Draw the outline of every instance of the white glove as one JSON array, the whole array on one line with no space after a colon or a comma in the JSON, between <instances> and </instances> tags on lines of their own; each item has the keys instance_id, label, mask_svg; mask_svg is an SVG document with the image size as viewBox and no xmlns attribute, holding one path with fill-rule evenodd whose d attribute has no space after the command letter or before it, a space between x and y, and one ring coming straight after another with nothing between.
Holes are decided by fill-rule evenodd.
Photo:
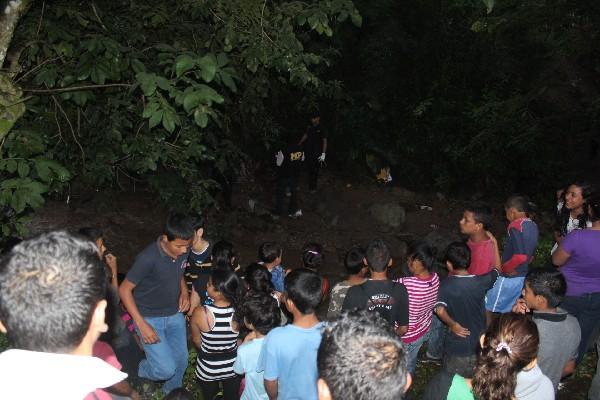
<instances>
[{"instance_id":1,"label":"white glove","mask_svg":"<svg viewBox=\"0 0 600 400\"><path fill-rule=\"evenodd\" d=\"M326 157L326 153L322 153L320 157L318 159L319 162L324 162Z\"/></svg>"},{"instance_id":2,"label":"white glove","mask_svg":"<svg viewBox=\"0 0 600 400\"><path fill-rule=\"evenodd\" d=\"M281 166L284 160L284 156L281 150L276 154L276 164L278 167Z\"/></svg>"}]
</instances>

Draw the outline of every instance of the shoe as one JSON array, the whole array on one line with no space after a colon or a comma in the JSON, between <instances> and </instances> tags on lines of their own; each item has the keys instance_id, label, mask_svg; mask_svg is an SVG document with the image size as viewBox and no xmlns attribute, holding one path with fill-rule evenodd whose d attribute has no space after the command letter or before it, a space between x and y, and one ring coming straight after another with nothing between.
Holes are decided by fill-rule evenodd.
<instances>
[{"instance_id":1,"label":"shoe","mask_svg":"<svg viewBox=\"0 0 600 400\"><path fill-rule=\"evenodd\" d=\"M286 190L285 196L286 194L286 197L291 197L291 191L288 187Z\"/></svg>"},{"instance_id":2,"label":"shoe","mask_svg":"<svg viewBox=\"0 0 600 400\"><path fill-rule=\"evenodd\" d=\"M433 356L427 351L426 350L425 357L420 361L425 362L431 362L438 363L442 361L442 358Z\"/></svg>"},{"instance_id":3,"label":"shoe","mask_svg":"<svg viewBox=\"0 0 600 400\"><path fill-rule=\"evenodd\" d=\"M303 214L302 215L302 211L303 210L299 209L294 213L292 215L292 213L288 215L289 217L293 218L297 218L302 216Z\"/></svg>"}]
</instances>

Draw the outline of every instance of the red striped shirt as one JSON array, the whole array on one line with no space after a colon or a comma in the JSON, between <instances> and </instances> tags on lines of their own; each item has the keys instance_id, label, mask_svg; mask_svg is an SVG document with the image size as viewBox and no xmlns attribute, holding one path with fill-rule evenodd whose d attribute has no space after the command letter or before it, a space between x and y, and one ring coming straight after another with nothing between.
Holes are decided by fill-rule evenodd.
<instances>
[{"instance_id":1,"label":"red striped shirt","mask_svg":"<svg viewBox=\"0 0 600 400\"><path fill-rule=\"evenodd\" d=\"M437 300L439 285L439 278L436 273L432 273L427 279L421 279L417 277L407 277L396 280L396 282L403 284L407 289L409 300L409 324L408 331L402 336L402 340L406 343L410 343L418 339L425 334L426 334L431 324L433 312L433 307Z\"/></svg>"}]
</instances>

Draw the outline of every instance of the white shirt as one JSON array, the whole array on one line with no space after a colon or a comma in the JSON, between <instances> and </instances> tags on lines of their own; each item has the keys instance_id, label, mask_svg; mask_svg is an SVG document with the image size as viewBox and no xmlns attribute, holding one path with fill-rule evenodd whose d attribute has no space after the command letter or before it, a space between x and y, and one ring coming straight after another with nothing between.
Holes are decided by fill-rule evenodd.
<instances>
[{"instance_id":1,"label":"white shirt","mask_svg":"<svg viewBox=\"0 0 600 400\"><path fill-rule=\"evenodd\" d=\"M127 375L97 357L63 354L39 352L15 349L11 349L0 354L0 399L16 399L81 400L88 394L98 388L108 387L125 379Z\"/></svg>"}]
</instances>

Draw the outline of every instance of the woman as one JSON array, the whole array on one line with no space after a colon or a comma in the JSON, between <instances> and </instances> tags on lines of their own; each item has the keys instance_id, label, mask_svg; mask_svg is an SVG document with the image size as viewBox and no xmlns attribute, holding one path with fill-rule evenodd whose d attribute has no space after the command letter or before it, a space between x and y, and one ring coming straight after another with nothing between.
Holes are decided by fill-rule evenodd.
<instances>
[{"instance_id":1,"label":"woman","mask_svg":"<svg viewBox=\"0 0 600 400\"><path fill-rule=\"evenodd\" d=\"M559 267L567 282L567 293L560 306L578 319L581 329L581 340L577 362L580 362L590 345L594 340L600 326L600 192L594 187L589 197L586 211L591 222L591 227L584 230L575 230L570 233L562 240L552 258L553 264Z\"/></svg>"},{"instance_id":2,"label":"woman","mask_svg":"<svg viewBox=\"0 0 600 400\"><path fill-rule=\"evenodd\" d=\"M561 191L557 211L557 228L555 232L555 238L556 242L550 253L552 254L556 251L558 245L567 234L576 229L585 229L591 227L591 223L588 212L588 206L587 202L593 188L588 182L582 181L576 181L569 185L565 190Z\"/></svg>"}]
</instances>

